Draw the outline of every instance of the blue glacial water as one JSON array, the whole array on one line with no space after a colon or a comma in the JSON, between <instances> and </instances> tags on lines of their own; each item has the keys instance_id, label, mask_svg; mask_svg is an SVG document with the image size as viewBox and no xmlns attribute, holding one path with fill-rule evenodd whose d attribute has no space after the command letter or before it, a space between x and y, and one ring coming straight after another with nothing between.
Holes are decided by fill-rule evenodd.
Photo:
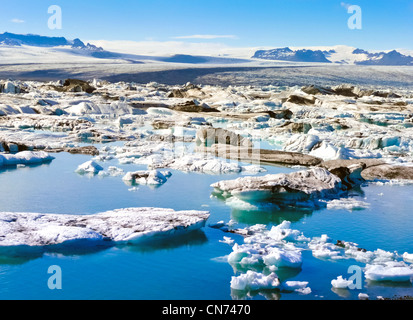
<instances>
[{"instance_id":1,"label":"blue glacial water","mask_svg":"<svg viewBox=\"0 0 413 320\"><path fill-rule=\"evenodd\" d=\"M215 299L219 300L240 299L356 299L360 292L368 293L373 298L377 296L413 295L411 283L396 284L363 282L363 290L332 290L330 281L341 275L348 278L347 270L350 265L359 264L353 260L325 261L314 258L309 250L303 253L304 260L302 270L278 275L288 280L307 281L313 293L306 295L273 291L247 294L231 291L230 282L236 271L224 260L232 250L230 246L219 242L225 236L230 236L239 244L244 240L240 235L229 235L218 230L207 226L200 231L151 245L119 246L91 251L63 252L52 252L15 258L0 257L0 299L141 299L168 300L185 299L194 300ZM78 165L90 160L91 156L62 154L55 154L55 160L47 165L1 170L0 175L0 211L75 214L91 214L119 208L132 207L161 207L182 210L192 209L210 211L211 216L207 224L233 219L240 223L240 227L257 224L275 225L285 220L293 222L292 228L300 230L308 237L326 234L332 239L355 242L369 250L383 249L388 251L413 252L412 230L413 224L413 186L389 186L367 185L353 192L353 196L371 204L369 209L354 211L325 209L311 212L248 212L232 209L222 201L211 196L211 184L220 180L237 178L242 174L220 175L211 175L173 171L172 177L161 187L154 189L142 185L134 192L122 180L122 176L94 177L80 176L74 172ZM62 290L50 290L46 284L50 276L47 271L51 265L59 265L62 271ZM119 165L116 160L102 163L105 168L113 164L128 171L135 171L146 167L133 165ZM266 166L268 173L290 172L297 169Z\"/></svg>"}]
</instances>

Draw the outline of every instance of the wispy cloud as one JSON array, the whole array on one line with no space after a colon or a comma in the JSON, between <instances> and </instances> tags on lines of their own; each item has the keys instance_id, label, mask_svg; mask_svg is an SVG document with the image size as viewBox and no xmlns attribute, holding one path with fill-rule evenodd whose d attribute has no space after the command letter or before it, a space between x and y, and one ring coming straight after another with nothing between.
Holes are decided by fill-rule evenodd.
<instances>
[{"instance_id":1,"label":"wispy cloud","mask_svg":"<svg viewBox=\"0 0 413 320\"><path fill-rule=\"evenodd\" d=\"M11 22L16 23L23 23L26 21L16 18L15 18L11 20Z\"/></svg>"},{"instance_id":2,"label":"wispy cloud","mask_svg":"<svg viewBox=\"0 0 413 320\"><path fill-rule=\"evenodd\" d=\"M341 2L341 6L345 8L346 9L350 9L348 8L352 6L352 5L348 3L344 2Z\"/></svg>"},{"instance_id":3,"label":"wispy cloud","mask_svg":"<svg viewBox=\"0 0 413 320\"><path fill-rule=\"evenodd\" d=\"M202 39L206 40L213 39L237 39L238 37L234 35L189 35L185 36L181 36L171 37L174 39Z\"/></svg>"}]
</instances>

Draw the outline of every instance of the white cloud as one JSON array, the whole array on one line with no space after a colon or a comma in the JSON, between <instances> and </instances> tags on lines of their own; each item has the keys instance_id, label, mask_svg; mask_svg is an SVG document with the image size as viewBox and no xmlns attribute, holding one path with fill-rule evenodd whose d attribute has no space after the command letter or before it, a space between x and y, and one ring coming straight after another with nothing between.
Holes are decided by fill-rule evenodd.
<instances>
[{"instance_id":1,"label":"white cloud","mask_svg":"<svg viewBox=\"0 0 413 320\"><path fill-rule=\"evenodd\" d=\"M23 23L26 21L16 18L15 18L11 20L11 22L16 23Z\"/></svg>"},{"instance_id":2,"label":"white cloud","mask_svg":"<svg viewBox=\"0 0 413 320\"><path fill-rule=\"evenodd\" d=\"M211 39L237 39L237 36L233 35L190 35L186 36L182 36L172 37L174 39L202 39L206 40Z\"/></svg>"},{"instance_id":3,"label":"white cloud","mask_svg":"<svg viewBox=\"0 0 413 320\"><path fill-rule=\"evenodd\" d=\"M350 6L351 8L352 5L351 4L343 2L341 2L341 6L348 10Z\"/></svg>"}]
</instances>

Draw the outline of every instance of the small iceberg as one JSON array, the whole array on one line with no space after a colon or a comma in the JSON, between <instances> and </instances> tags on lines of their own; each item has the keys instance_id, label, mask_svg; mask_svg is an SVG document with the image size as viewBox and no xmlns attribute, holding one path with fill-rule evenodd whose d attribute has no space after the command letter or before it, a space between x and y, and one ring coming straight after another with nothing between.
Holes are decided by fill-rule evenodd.
<instances>
[{"instance_id":1,"label":"small iceberg","mask_svg":"<svg viewBox=\"0 0 413 320\"><path fill-rule=\"evenodd\" d=\"M226 198L235 197L243 201L251 203L260 202L272 202L281 207L296 206L315 207L320 199L335 197L342 192L342 182L340 178L323 168L316 168L309 170L296 172L289 174L273 174L257 177L249 177L239 178L235 180L221 181L210 185L214 188L214 192L220 194Z\"/></svg>"},{"instance_id":2,"label":"small iceberg","mask_svg":"<svg viewBox=\"0 0 413 320\"><path fill-rule=\"evenodd\" d=\"M236 277L232 277L231 284L231 288L235 290L248 290L252 291L268 289L274 289L280 287L280 282L277 275L274 273L272 273L267 276L261 273L254 272L254 271L249 270L244 274L239 275L241 276Z\"/></svg>"},{"instance_id":3,"label":"small iceberg","mask_svg":"<svg viewBox=\"0 0 413 320\"><path fill-rule=\"evenodd\" d=\"M129 172L123 177L123 181L128 184L133 184L133 183L141 185L159 185L157 186L164 184L167 180L172 174L172 173L168 171L164 171L152 170L150 171L145 171Z\"/></svg>"},{"instance_id":4,"label":"small iceberg","mask_svg":"<svg viewBox=\"0 0 413 320\"><path fill-rule=\"evenodd\" d=\"M338 278L331 281L331 284L333 288L338 289L348 289L350 286L354 285L354 282L343 278L344 277L340 276Z\"/></svg>"},{"instance_id":5,"label":"small iceberg","mask_svg":"<svg viewBox=\"0 0 413 320\"><path fill-rule=\"evenodd\" d=\"M344 198L340 199L335 199L327 202L327 209L334 210L340 210L342 209L350 211L361 210L370 208L370 204L363 201L358 200L351 198Z\"/></svg>"},{"instance_id":6,"label":"small iceberg","mask_svg":"<svg viewBox=\"0 0 413 320\"><path fill-rule=\"evenodd\" d=\"M34 165L38 164L47 163L55 159L47 153L43 151L23 151L15 154L0 154L0 167L5 166L28 165Z\"/></svg>"},{"instance_id":7,"label":"small iceberg","mask_svg":"<svg viewBox=\"0 0 413 320\"><path fill-rule=\"evenodd\" d=\"M413 278L413 268L407 265L403 262L390 261L383 264L366 265L365 272L365 276L368 280L377 281L405 282L409 281L411 282Z\"/></svg>"},{"instance_id":8,"label":"small iceberg","mask_svg":"<svg viewBox=\"0 0 413 320\"><path fill-rule=\"evenodd\" d=\"M76 169L76 173L81 174L90 174L95 175L93 174L98 174L99 172L105 170L100 165L93 161L89 161L82 164Z\"/></svg>"}]
</instances>

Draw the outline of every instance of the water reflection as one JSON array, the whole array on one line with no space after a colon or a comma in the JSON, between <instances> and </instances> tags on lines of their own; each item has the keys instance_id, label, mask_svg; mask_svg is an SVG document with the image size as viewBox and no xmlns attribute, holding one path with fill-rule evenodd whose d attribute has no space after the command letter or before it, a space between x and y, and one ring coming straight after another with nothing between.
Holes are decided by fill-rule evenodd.
<instances>
[{"instance_id":1,"label":"water reflection","mask_svg":"<svg viewBox=\"0 0 413 320\"><path fill-rule=\"evenodd\" d=\"M284 221L297 222L307 216L311 216L314 210L306 209L292 209L270 210L250 210L232 209L231 214L232 219L239 223L250 225L261 224L280 224Z\"/></svg>"},{"instance_id":2,"label":"water reflection","mask_svg":"<svg viewBox=\"0 0 413 320\"><path fill-rule=\"evenodd\" d=\"M161 250L170 250L185 246L200 246L208 242L208 239L205 234L202 230L194 230L177 236L171 237L158 237L149 239L135 244L117 245L116 247L122 248L124 250L132 252L153 252Z\"/></svg>"},{"instance_id":3,"label":"water reflection","mask_svg":"<svg viewBox=\"0 0 413 320\"><path fill-rule=\"evenodd\" d=\"M143 241L133 243L117 243L110 241L101 241L81 240L71 241L57 245L47 246L29 246L25 245L19 246L0 247L0 265L16 265L23 264L36 259L41 258L46 254L54 254L71 257L76 256L81 256L97 254L101 252L114 247L131 252L141 253L144 252L154 252L162 250L170 250L185 246L199 246L209 242L203 230L195 230L174 236L156 236L150 237Z\"/></svg>"},{"instance_id":4,"label":"water reflection","mask_svg":"<svg viewBox=\"0 0 413 320\"><path fill-rule=\"evenodd\" d=\"M259 296L261 296L266 300L280 300L281 298L281 294L279 289L272 289L248 291L231 289L231 296L232 300L240 300L255 299L259 299Z\"/></svg>"},{"instance_id":5,"label":"water reflection","mask_svg":"<svg viewBox=\"0 0 413 320\"><path fill-rule=\"evenodd\" d=\"M28 170L41 167L49 167L53 159L47 161L46 162L34 164L29 164L25 165L23 164L7 165L0 167L0 173L11 172L15 171L16 169L23 170Z\"/></svg>"}]
</instances>

